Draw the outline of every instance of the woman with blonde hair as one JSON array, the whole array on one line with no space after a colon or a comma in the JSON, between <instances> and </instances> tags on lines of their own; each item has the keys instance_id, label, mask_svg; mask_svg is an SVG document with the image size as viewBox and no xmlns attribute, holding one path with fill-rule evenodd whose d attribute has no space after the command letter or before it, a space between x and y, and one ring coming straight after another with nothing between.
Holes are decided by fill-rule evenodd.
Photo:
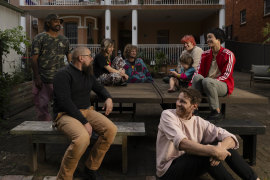
<instances>
[{"instance_id":1,"label":"woman with blonde hair","mask_svg":"<svg viewBox=\"0 0 270 180\"><path fill-rule=\"evenodd\" d=\"M125 64L124 60L121 58L117 58L112 64L111 59L112 53L114 49L114 42L110 39L104 39L101 43L101 48L100 53L95 56L94 63L94 73L97 79L101 84L109 86L110 85L126 85L126 82L128 78L128 76L123 68Z\"/></svg>"}]
</instances>

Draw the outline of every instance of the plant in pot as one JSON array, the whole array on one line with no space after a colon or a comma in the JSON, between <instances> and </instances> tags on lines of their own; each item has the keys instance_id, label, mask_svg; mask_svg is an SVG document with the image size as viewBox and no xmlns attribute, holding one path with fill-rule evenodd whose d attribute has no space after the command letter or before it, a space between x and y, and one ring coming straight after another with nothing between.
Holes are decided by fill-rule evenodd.
<instances>
[{"instance_id":1,"label":"plant in pot","mask_svg":"<svg viewBox=\"0 0 270 180\"><path fill-rule=\"evenodd\" d=\"M159 74L157 75L162 76L166 73L165 72L161 72L161 68L166 62L168 58L166 54L163 52L159 50L158 49L155 53L155 65L153 69L155 74Z\"/></svg>"}]
</instances>

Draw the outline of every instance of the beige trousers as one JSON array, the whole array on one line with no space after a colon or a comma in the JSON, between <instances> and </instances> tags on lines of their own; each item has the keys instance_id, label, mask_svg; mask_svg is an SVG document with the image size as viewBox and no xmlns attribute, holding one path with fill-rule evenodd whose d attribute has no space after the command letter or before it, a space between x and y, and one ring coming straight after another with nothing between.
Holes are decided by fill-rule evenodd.
<instances>
[{"instance_id":1,"label":"beige trousers","mask_svg":"<svg viewBox=\"0 0 270 180\"><path fill-rule=\"evenodd\" d=\"M59 118L56 122L57 129L61 131L71 139L71 143L67 149L62 160L60 169L57 176L58 180L73 180L73 174L76 168L81 157L87 148L90 143L90 137L83 124L79 121L69 116L64 114ZM91 150L88 158L85 163L86 167L92 170L97 170L100 166L106 153L113 142L117 132L117 127L106 117L100 113L94 110L88 109L81 110L81 112L91 125L93 130L99 135L98 139Z\"/></svg>"}]
</instances>

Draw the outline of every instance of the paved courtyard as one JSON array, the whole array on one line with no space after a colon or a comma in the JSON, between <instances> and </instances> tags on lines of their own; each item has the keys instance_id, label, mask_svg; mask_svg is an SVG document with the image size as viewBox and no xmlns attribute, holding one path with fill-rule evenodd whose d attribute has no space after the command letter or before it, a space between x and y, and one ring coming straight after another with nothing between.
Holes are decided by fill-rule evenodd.
<instances>
[{"instance_id":1,"label":"paved courtyard","mask_svg":"<svg viewBox=\"0 0 270 180\"><path fill-rule=\"evenodd\" d=\"M155 143L160 114L163 111L159 105L145 104L138 104L136 116L133 120L128 112L121 115L113 114L109 117L114 121L140 121L145 122L147 135L143 137L130 137L128 140L128 170L127 174L122 174L121 169L121 147L117 145L113 145L108 152L100 169L99 173L104 180L151 180L155 174ZM39 164L39 170L34 174L30 172L27 156L29 149L27 142L27 138L23 136L14 136L7 133L11 128L26 120L35 120L33 107L5 121L0 123L1 127L0 140L0 180L27 179L39 180L46 179L53 179L57 173L62 157L67 145L53 144L47 146L47 161ZM257 164L253 168L262 180L270 179L270 119L270 104L266 105L232 105L227 107L227 118L250 119L255 119L261 122L267 126L266 135L258 135L257 158ZM250 88L249 85L250 74L237 72L234 74L236 87L265 96L270 98L270 83L255 83L254 87ZM80 173L83 169L83 161L86 156L83 156L75 176L80 176ZM199 179L207 180L212 177L205 175ZM239 152L242 152L240 147Z\"/></svg>"}]
</instances>

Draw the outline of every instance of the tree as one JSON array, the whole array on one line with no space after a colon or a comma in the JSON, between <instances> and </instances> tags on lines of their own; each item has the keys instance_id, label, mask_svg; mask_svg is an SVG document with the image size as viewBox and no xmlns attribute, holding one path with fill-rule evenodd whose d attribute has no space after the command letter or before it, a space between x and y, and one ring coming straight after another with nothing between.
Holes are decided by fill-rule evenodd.
<instances>
[{"instance_id":1,"label":"tree","mask_svg":"<svg viewBox=\"0 0 270 180\"><path fill-rule=\"evenodd\" d=\"M2 65L3 63L3 55L7 57L7 56L10 52L11 49L15 50L17 54L23 55L24 54L24 50L22 48L21 44L23 43L26 47L30 45L30 41L26 38L26 35L24 31L23 33L23 27L21 26L16 27L11 29L1 30L0 28L0 73L4 72L3 71Z\"/></svg>"},{"instance_id":2,"label":"tree","mask_svg":"<svg viewBox=\"0 0 270 180\"><path fill-rule=\"evenodd\" d=\"M270 23L266 23L266 26L262 28L264 29L262 30L264 38L266 38L266 40L262 43L265 43L270 42Z\"/></svg>"}]
</instances>

